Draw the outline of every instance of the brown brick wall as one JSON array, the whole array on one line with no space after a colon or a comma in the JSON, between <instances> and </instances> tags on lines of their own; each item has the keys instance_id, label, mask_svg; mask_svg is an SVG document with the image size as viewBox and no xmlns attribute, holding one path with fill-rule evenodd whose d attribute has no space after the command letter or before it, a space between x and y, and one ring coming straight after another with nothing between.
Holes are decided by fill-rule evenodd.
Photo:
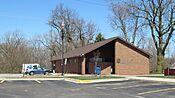
<instances>
[{"instance_id":1,"label":"brown brick wall","mask_svg":"<svg viewBox=\"0 0 175 98\"><path fill-rule=\"evenodd\" d=\"M61 61L62 60L59 60L55 61L56 65L55 63L56 66L56 70L55 68L56 73L61 73L62 72Z\"/></svg>"},{"instance_id":2,"label":"brown brick wall","mask_svg":"<svg viewBox=\"0 0 175 98\"><path fill-rule=\"evenodd\" d=\"M142 65L131 65L133 66L126 65L118 65L116 66L117 72L115 72L119 75L142 75L149 74L149 67Z\"/></svg>"},{"instance_id":3,"label":"brown brick wall","mask_svg":"<svg viewBox=\"0 0 175 98\"><path fill-rule=\"evenodd\" d=\"M111 73L111 63L106 62L102 62L97 64L101 66L101 75L110 75ZM89 69L90 74L94 74L95 72L94 66L95 68L94 63L89 63L90 67L90 71Z\"/></svg>"},{"instance_id":4,"label":"brown brick wall","mask_svg":"<svg viewBox=\"0 0 175 98\"><path fill-rule=\"evenodd\" d=\"M121 42L118 40L116 40L115 47L115 74L122 75L136 75L149 74L149 58L144 54L138 50L132 47L125 43Z\"/></svg>"},{"instance_id":5,"label":"brown brick wall","mask_svg":"<svg viewBox=\"0 0 175 98\"><path fill-rule=\"evenodd\" d=\"M68 59L67 64L65 66L65 73L77 73L75 74L80 73L81 73L81 58L75 57L76 58L72 58ZM56 71L57 73L61 73L62 72L61 61L59 60L57 61L56 62Z\"/></svg>"}]
</instances>

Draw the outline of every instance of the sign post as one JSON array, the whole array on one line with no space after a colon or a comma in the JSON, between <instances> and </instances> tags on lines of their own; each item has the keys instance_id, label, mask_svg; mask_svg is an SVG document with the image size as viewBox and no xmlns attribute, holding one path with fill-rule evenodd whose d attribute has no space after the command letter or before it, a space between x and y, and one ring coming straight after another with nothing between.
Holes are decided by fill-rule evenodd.
<instances>
[{"instance_id":1,"label":"sign post","mask_svg":"<svg viewBox=\"0 0 175 98\"><path fill-rule=\"evenodd\" d=\"M100 54L99 50L95 51L97 52L93 52L95 64L94 68L95 74L97 74L96 71L96 67L98 63Z\"/></svg>"}]
</instances>

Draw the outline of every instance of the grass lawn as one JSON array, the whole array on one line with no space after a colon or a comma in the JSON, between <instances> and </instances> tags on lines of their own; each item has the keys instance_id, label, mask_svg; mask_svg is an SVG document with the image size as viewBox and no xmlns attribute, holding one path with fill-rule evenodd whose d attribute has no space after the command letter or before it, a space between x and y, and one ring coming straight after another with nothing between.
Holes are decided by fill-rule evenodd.
<instances>
[{"instance_id":1,"label":"grass lawn","mask_svg":"<svg viewBox=\"0 0 175 98\"><path fill-rule=\"evenodd\" d=\"M113 79L120 78L124 78L124 77L110 76L70 76L72 77L67 77L65 78L69 78L81 80L91 80L104 79Z\"/></svg>"},{"instance_id":2,"label":"grass lawn","mask_svg":"<svg viewBox=\"0 0 175 98\"><path fill-rule=\"evenodd\" d=\"M141 77L147 77L160 78L172 78L170 79L174 78L175 80L175 76L138 76Z\"/></svg>"}]
</instances>

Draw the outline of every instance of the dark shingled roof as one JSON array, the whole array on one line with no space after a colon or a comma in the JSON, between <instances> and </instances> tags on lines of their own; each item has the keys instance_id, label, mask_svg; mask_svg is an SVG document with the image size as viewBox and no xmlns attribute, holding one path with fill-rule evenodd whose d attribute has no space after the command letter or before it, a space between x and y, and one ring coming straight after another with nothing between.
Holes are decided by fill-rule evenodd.
<instances>
[{"instance_id":1,"label":"dark shingled roof","mask_svg":"<svg viewBox=\"0 0 175 98\"><path fill-rule=\"evenodd\" d=\"M134 48L143 53L149 57L149 53L146 52L141 49L140 49L136 47L130 43L119 37L112 37L114 38L110 38L96 43L92 44L82 47L80 47L66 53L65 52L64 58L78 57L79 56L84 55L96 49L109 43L110 42L111 42L118 39L119 40L125 43L133 48ZM55 58L50 61L60 60L62 58L58 57L55 57Z\"/></svg>"}]
</instances>

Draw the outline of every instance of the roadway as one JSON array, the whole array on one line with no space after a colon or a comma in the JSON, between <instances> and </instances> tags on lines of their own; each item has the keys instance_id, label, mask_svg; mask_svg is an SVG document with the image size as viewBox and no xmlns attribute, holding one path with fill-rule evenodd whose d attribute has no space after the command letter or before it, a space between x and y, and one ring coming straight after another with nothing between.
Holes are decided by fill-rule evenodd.
<instances>
[{"instance_id":1,"label":"roadway","mask_svg":"<svg viewBox=\"0 0 175 98\"><path fill-rule=\"evenodd\" d=\"M33 80L17 81L13 81L7 80L9 81L1 81L0 86L0 98L175 98L175 85L174 83L154 82L147 81L133 80L129 80L114 82L100 83L82 84L78 84L61 80Z\"/></svg>"}]
</instances>

